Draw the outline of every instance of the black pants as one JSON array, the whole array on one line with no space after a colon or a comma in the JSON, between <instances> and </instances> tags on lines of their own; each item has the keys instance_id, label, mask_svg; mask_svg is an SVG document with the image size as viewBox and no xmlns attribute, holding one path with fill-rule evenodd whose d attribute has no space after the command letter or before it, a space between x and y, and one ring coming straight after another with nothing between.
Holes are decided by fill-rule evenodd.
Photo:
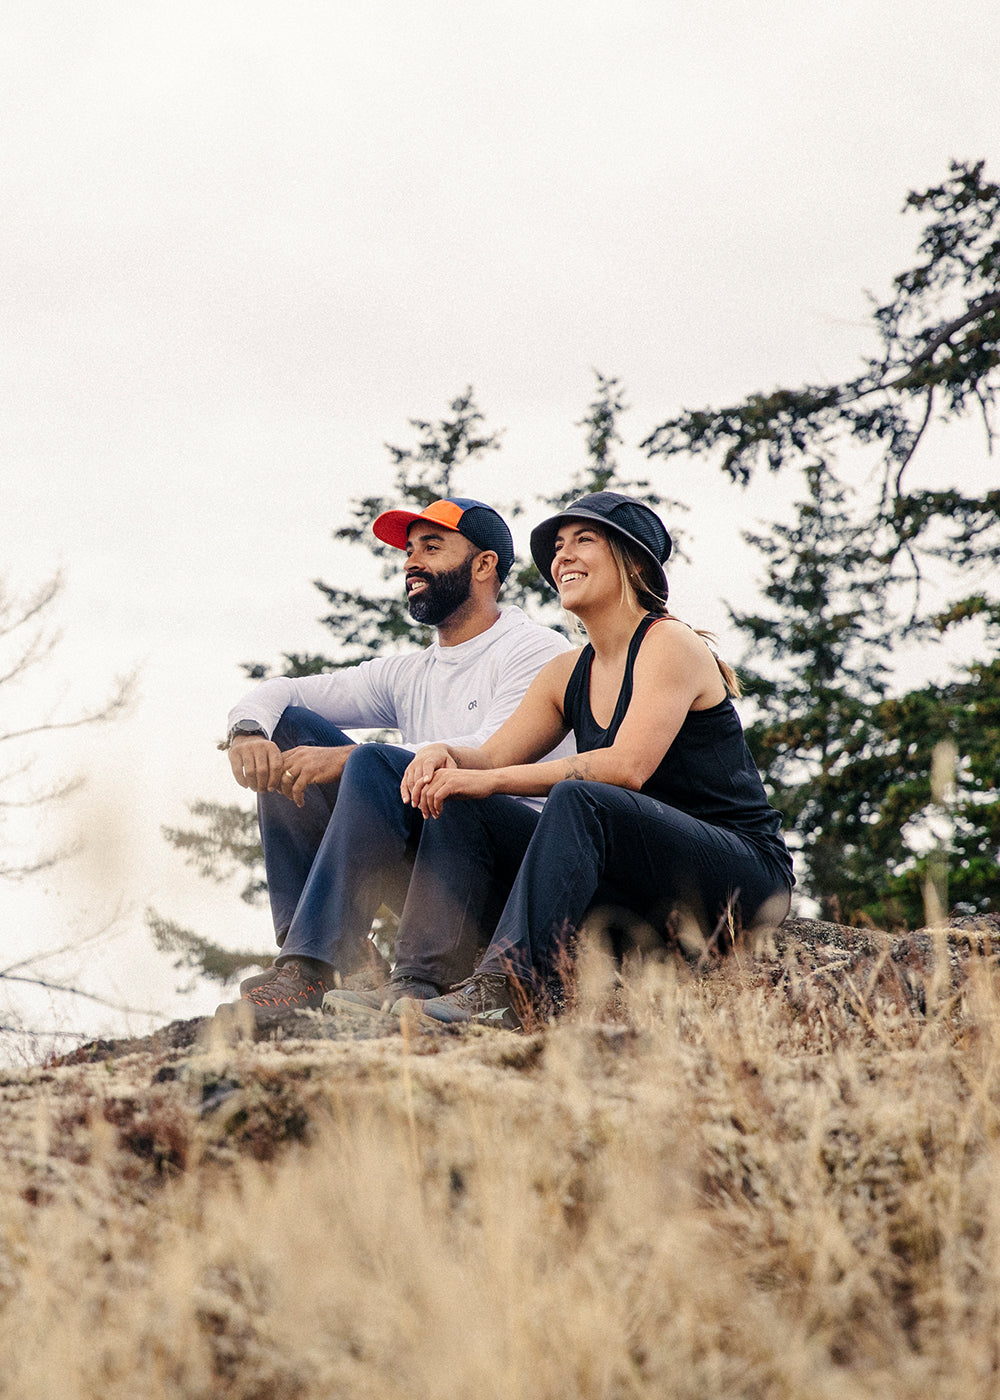
<instances>
[{"instance_id":1,"label":"black pants","mask_svg":"<svg viewBox=\"0 0 1000 1400\"><path fill-rule=\"evenodd\" d=\"M400 932L406 944L417 946L445 923L459 942L485 930L492 905L505 901L479 972L512 972L525 982L541 986L557 974L562 949L579 927L590 904L609 888L619 891L627 904L661 927L672 910L681 909L710 934L730 907L738 925L748 929L760 921L775 924L788 912L790 891L787 877L756 845L731 830L710 825L653 798L608 784L571 780L556 784L540 816L508 797L446 802L441 817L424 826Z\"/></svg>"}]
</instances>

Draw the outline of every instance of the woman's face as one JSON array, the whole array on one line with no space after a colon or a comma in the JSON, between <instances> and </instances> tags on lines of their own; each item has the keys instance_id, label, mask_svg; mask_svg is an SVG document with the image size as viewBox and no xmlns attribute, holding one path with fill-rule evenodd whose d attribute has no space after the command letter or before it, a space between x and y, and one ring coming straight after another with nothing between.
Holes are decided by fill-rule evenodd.
<instances>
[{"instance_id":1,"label":"woman's face","mask_svg":"<svg viewBox=\"0 0 1000 1400\"><path fill-rule=\"evenodd\" d=\"M562 524L555 540L555 551L551 570L563 607L575 613L579 608L605 603L611 598L620 596L621 587L620 576L605 533L601 528L588 522L569 519Z\"/></svg>"}]
</instances>

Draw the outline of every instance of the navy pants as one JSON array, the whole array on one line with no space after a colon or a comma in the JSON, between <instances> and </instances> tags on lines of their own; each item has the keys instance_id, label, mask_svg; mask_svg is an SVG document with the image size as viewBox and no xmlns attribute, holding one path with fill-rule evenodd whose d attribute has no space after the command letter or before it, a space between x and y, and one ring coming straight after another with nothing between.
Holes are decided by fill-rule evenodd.
<instances>
[{"instance_id":1,"label":"navy pants","mask_svg":"<svg viewBox=\"0 0 1000 1400\"><path fill-rule=\"evenodd\" d=\"M395 952L395 975L407 975L445 988L471 973L478 952L489 939L504 900L484 909L485 923L469 920L456 910L428 867L411 890L414 865L425 824L419 811L402 803L398 785L413 753L398 747L375 743L357 746L349 756L338 783L308 785L303 809L279 793L258 794L258 813L273 921L282 960L298 955L314 958L345 975L358 965L373 921L382 903L404 918ZM287 707L271 738L283 751L301 745L339 746L353 742L340 729L304 707ZM411 911L425 902L434 915L429 920L415 917ZM402 929L412 926L415 935L408 939ZM532 818L537 814L514 803ZM512 879L523 847L512 866Z\"/></svg>"},{"instance_id":2,"label":"navy pants","mask_svg":"<svg viewBox=\"0 0 1000 1400\"><path fill-rule=\"evenodd\" d=\"M561 953L595 900L614 896L662 929L670 912L681 907L709 935L730 906L739 925L748 929L758 920L777 923L788 912L789 881L756 846L731 830L713 826L651 797L606 784L567 779L554 787L539 817L510 798L447 802L439 819L425 824L400 934L416 939L440 917L460 918L483 929L490 904L507 897L478 972L510 972L539 989L558 976ZM414 901L415 886L423 892L419 908Z\"/></svg>"}]
</instances>

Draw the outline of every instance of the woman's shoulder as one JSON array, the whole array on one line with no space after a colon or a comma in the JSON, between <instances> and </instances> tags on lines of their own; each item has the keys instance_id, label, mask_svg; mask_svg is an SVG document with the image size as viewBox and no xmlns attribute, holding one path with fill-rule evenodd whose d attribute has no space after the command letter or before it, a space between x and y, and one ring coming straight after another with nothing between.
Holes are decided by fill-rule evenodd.
<instances>
[{"instance_id":1,"label":"woman's shoulder","mask_svg":"<svg viewBox=\"0 0 1000 1400\"><path fill-rule=\"evenodd\" d=\"M555 657L549 665L557 669L559 673L567 676L572 673L584 652L589 650L589 644L573 646L568 650Z\"/></svg>"},{"instance_id":2,"label":"woman's shoulder","mask_svg":"<svg viewBox=\"0 0 1000 1400\"><path fill-rule=\"evenodd\" d=\"M652 616L643 637L643 647L648 642L651 648L667 651L681 651L697 654L703 651L711 651L706 642L690 624L670 613L660 616Z\"/></svg>"},{"instance_id":3,"label":"woman's shoulder","mask_svg":"<svg viewBox=\"0 0 1000 1400\"><path fill-rule=\"evenodd\" d=\"M569 649L560 653L548 661L542 669L539 674L551 679L556 684L560 683L564 685L572 674L585 650L586 646L574 646Z\"/></svg>"},{"instance_id":4,"label":"woman's shoulder","mask_svg":"<svg viewBox=\"0 0 1000 1400\"><path fill-rule=\"evenodd\" d=\"M646 630L636 662L639 667L659 667L661 677L676 676L680 671L689 683L693 683L697 692L696 704L714 703L725 694L725 686L720 681L718 658L706 639L685 621L669 614L654 619Z\"/></svg>"}]
</instances>

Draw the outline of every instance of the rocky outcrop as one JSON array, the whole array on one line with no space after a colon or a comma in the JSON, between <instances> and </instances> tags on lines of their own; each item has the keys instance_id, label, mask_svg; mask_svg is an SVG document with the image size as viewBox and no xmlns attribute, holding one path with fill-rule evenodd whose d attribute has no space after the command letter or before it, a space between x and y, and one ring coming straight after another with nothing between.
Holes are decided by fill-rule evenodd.
<instances>
[{"instance_id":1,"label":"rocky outcrop","mask_svg":"<svg viewBox=\"0 0 1000 1400\"><path fill-rule=\"evenodd\" d=\"M952 919L946 928L895 933L791 916L776 930L751 946L739 945L734 960L750 975L799 992L808 983L835 994L845 990L848 977L859 995L864 991L904 998L911 1007L925 1011L929 993L953 992L962 983L971 959L993 959L1000 951L1000 913ZM164 1053L209 1047L218 1030L211 1017L174 1021L146 1038L96 1039L57 1061L63 1065L92 1063L139 1053ZM255 1038L358 1042L402 1034L399 1021L389 1016L355 1017L290 1012ZM729 975L733 959L713 957L696 964L696 976ZM460 1035L461 1028L409 1027L408 1034L419 1037Z\"/></svg>"}]
</instances>

